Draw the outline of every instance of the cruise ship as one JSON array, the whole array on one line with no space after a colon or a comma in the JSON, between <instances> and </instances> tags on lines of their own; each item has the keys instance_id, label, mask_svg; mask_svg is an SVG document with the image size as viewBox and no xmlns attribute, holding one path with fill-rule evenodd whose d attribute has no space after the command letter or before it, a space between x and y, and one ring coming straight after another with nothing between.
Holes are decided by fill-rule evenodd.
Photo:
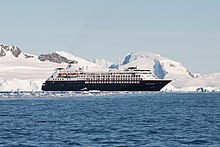
<instances>
[{"instance_id":1,"label":"cruise ship","mask_svg":"<svg viewBox=\"0 0 220 147\"><path fill-rule=\"evenodd\" d=\"M136 66L127 68L122 70L123 69L117 69L111 70L104 72L103 71L97 72L86 71L78 66L77 61L73 61L68 64L67 69L61 68L55 69L53 74L44 82L42 86L42 90L47 91L87 91L91 90L106 91L160 91L164 86L168 84L172 80L159 79L152 74L150 70L140 69Z\"/></svg>"}]
</instances>

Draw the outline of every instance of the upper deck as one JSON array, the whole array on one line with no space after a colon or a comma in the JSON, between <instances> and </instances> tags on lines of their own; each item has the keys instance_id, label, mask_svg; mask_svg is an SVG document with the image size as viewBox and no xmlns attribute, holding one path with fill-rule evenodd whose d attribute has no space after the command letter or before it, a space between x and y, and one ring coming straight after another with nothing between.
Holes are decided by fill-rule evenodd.
<instances>
[{"instance_id":1,"label":"upper deck","mask_svg":"<svg viewBox=\"0 0 220 147\"><path fill-rule=\"evenodd\" d=\"M82 68L78 67L74 67L74 69L70 70L70 68L65 69L63 68L58 68L54 70L54 72L50 78L48 78L48 81L88 81L86 82L97 81L101 82L103 81L107 82L116 81L125 81L129 82L132 81L136 82L144 80L156 80L157 78L152 74L150 70L142 69L138 69L138 67L129 67L125 69L120 69L110 70L106 72L101 71L103 72L97 71L96 72L84 71ZM69 64L68 67L70 67Z\"/></svg>"}]
</instances>

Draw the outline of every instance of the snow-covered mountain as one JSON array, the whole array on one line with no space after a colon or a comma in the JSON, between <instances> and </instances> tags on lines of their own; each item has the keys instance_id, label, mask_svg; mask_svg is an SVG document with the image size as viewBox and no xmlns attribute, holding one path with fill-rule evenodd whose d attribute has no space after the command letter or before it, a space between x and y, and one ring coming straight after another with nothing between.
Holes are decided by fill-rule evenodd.
<instances>
[{"instance_id":1,"label":"snow-covered mountain","mask_svg":"<svg viewBox=\"0 0 220 147\"><path fill-rule=\"evenodd\" d=\"M53 53L49 54L46 54L38 56L25 53L20 49L18 47L1 44L0 47L0 55L1 53L0 60L0 91L23 90L40 90L41 88L42 83L53 73L54 69L59 67L62 68L66 68L67 66L68 61L70 61L74 60L78 62L79 66L86 68L84 69L93 70L107 70L94 63L90 62L86 60L63 51L57 51Z\"/></svg>"},{"instance_id":2,"label":"snow-covered mountain","mask_svg":"<svg viewBox=\"0 0 220 147\"><path fill-rule=\"evenodd\" d=\"M1 43L0 46L0 50L1 48L0 53L0 57L1 57L5 56L9 53L16 57L18 57L18 55L20 55L22 51L17 47L15 46L8 46Z\"/></svg>"},{"instance_id":3,"label":"snow-covered mountain","mask_svg":"<svg viewBox=\"0 0 220 147\"><path fill-rule=\"evenodd\" d=\"M161 56L157 54L146 52L133 52L135 53L128 54L125 58L122 64L122 67L134 66L138 66L141 68L149 69L158 77L162 79L166 78L174 80L172 81L172 85L178 88L179 84L183 80L187 80L185 79L191 80L194 78L193 74L192 74L180 63Z\"/></svg>"},{"instance_id":4,"label":"snow-covered mountain","mask_svg":"<svg viewBox=\"0 0 220 147\"><path fill-rule=\"evenodd\" d=\"M22 90L26 91L33 90L37 90L41 89L41 86L44 80L49 77L51 73L52 73L54 68L61 67L59 66L64 67L64 64L60 64L49 62L41 62L38 58L37 56L24 53L18 48L13 46L8 46L1 44L0 49L2 55L0 58L0 91L11 91Z\"/></svg>"},{"instance_id":5,"label":"snow-covered mountain","mask_svg":"<svg viewBox=\"0 0 220 147\"><path fill-rule=\"evenodd\" d=\"M135 52L127 55L124 60L122 64L122 68L125 68L131 66L138 66L141 68L149 69L158 77L162 79L172 79L172 82L170 83L172 86L168 85L167 87L172 87L172 89L184 91L194 91L198 89L200 87L213 87L214 89L219 88L220 90L219 78L220 80L220 73L218 73L210 75L206 75L202 76L197 74L193 74L187 70L187 68L183 66L180 62L174 61L170 59L161 56L157 54L146 52Z\"/></svg>"},{"instance_id":6,"label":"snow-covered mountain","mask_svg":"<svg viewBox=\"0 0 220 147\"><path fill-rule=\"evenodd\" d=\"M24 53L22 52L21 49L15 46L12 46L6 45L2 43L0 45L0 57L11 56L13 56L17 58L20 57L20 58L24 58L29 59L27 58L32 58L35 56L30 54Z\"/></svg>"},{"instance_id":7,"label":"snow-covered mountain","mask_svg":"<svg viewBox=\"0 0 220 147\"><path fill-rule=\"evenodd\" d=\"M115 68L119 66L103 59L101 60L86 60L63 51L56 51L52 53L44 54L38 55L40 56L24 53L22 50L15 46L11 46L0 44L0 91L15 91L19 90L24 91L40 90L43 82L52 74L54 69L60 67L65 68L69 62L73 60L77 61L80 66L86 70L95 71L105 71L109 68ZM166 79L172 79L172 82L166 86L163 90L186 91L195 91L198 89L205 89L219 91L220 89L220 73L216 73L209 75L205 75L193 74L186 69L180 62L174 61L156 54L147 52L135 52L127 55L124 60L120 66L120 68L125 68L131 66L138 66L141 68L150 69L154 75L155 75L159 78Z\"/></svg>"}]
</instances>

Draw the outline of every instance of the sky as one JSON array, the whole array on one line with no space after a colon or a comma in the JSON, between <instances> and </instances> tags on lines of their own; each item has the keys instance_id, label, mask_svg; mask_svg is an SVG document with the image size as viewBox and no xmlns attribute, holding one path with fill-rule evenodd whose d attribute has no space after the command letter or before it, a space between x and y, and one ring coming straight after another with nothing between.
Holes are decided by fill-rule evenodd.
<instances>
[{"instance_id":1,"label":"sky","mask_svg":"<svg viewBox=\"0 0 220 147\"><path fill-rule=\"evenodd\" d=\"M190 72L205 74L216 72L220 72L220 0L18 0L0 0L0 42L10 45L14 45L20 48L25 52L37 55L44 53L50 53L62 50L86 59L105 59L117 63L117 60L123 60L127 54L137 51L146 51L156 53L160 55L182 63Z\"/></svg>"}]
</instances>

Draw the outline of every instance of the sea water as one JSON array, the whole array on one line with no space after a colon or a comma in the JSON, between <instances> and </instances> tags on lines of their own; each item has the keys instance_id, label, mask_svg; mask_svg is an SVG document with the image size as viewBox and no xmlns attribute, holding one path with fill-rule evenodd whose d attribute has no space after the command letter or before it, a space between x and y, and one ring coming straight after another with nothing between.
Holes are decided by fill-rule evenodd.
<instances>
[{"instance_id":1,"label":"sea water","mask_svg":"<svg viewBox=\"0 0 220 147\"><path fill-rule=\"evenodd\" d=\"M85 93L81 94L73 93L53 93L48 95L44 94L32 94L9 93L0 95L0 146L49 146L47 147L55 146L92 146L96 147L103 146L191 146L211 146L220 146L220 93L121 93L109 94Z\"/></svg>"}]
</instances>

